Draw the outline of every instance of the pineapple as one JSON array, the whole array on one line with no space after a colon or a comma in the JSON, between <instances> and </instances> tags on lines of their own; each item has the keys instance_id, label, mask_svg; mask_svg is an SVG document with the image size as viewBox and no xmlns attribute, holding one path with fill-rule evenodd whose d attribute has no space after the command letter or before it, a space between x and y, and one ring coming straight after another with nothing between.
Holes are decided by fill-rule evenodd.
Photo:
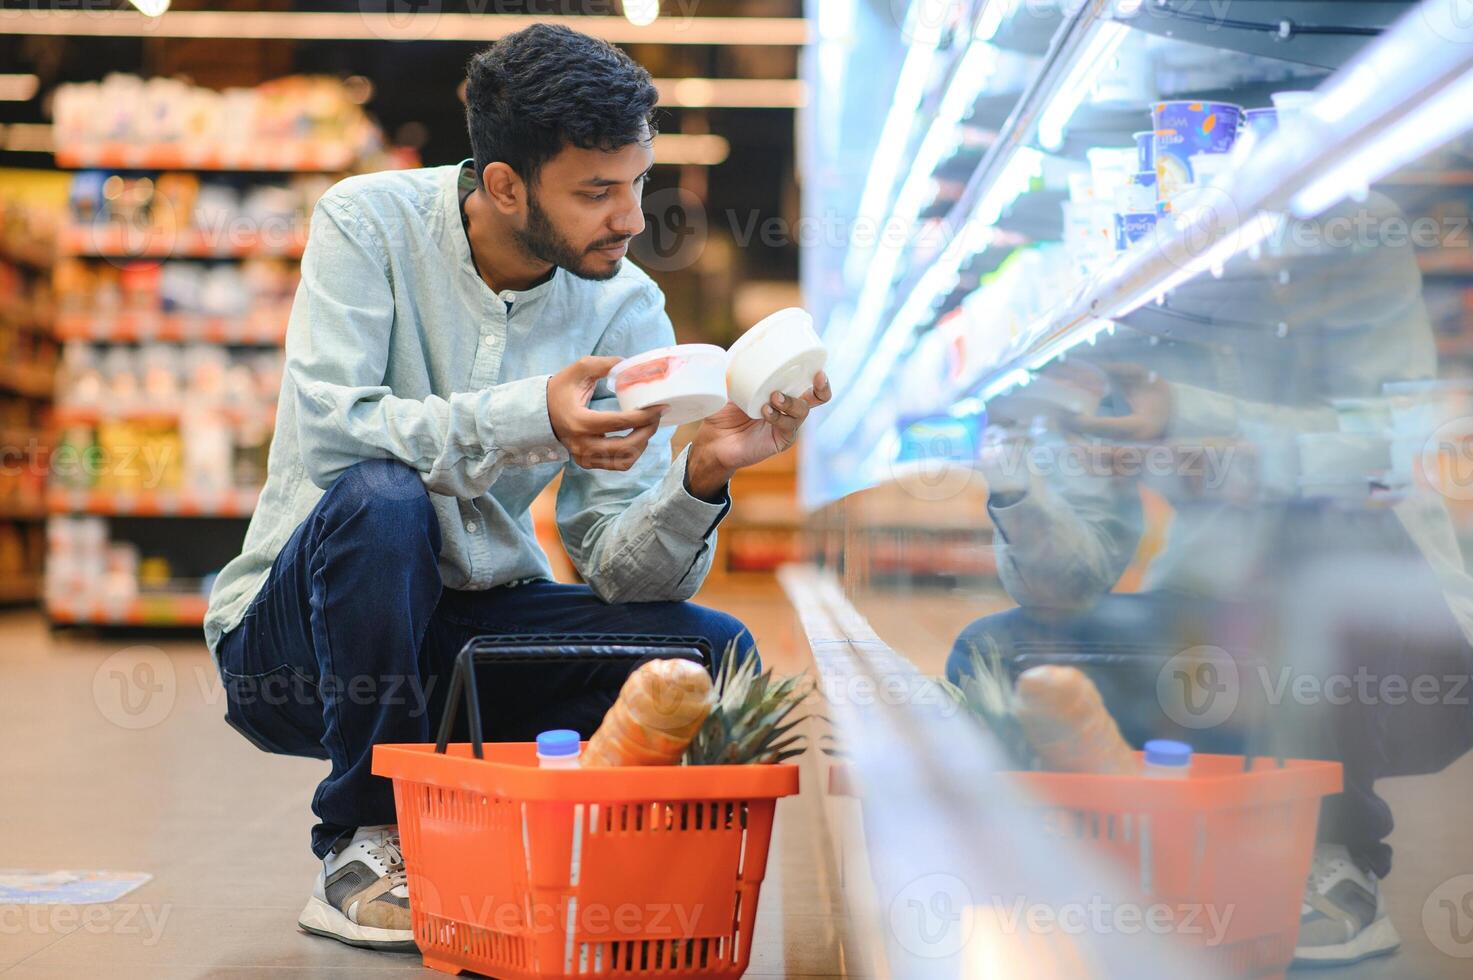
<instances>
[{"instance_id":1,"label":"pineapple","mask_svg":"<svg viewBox=\"0 0 1473 980\"><path fill-rule=\"evenodd\" d=\"M770 671L757 672L757 661L751 649L739 657L735 641L727 648L716 677L716 703L688 747L683 762L688 765L716 765L777 763L801 754L806 748L805 736L794 731L808 716L788 720L791 714L808 695L810 688L801 675L775 679Z\"/></svg>"},{"instance_id":2,"label":"pineapple","mask_svg":"<svg viewBox=\"0 0 1473 980\"><path fill-rule=\"evenodd\" d=\"M1001 660L1001 653L995 641L987 637L987 658L974 646L970 652L970 671L962 677L960 686L943 679L937 679L943 689L987 726L1000 742L1007 757L1017 769L1036 769L1036 754L1016 715L1017 702L1014 687Z\"/></svg>"}]
</instances>

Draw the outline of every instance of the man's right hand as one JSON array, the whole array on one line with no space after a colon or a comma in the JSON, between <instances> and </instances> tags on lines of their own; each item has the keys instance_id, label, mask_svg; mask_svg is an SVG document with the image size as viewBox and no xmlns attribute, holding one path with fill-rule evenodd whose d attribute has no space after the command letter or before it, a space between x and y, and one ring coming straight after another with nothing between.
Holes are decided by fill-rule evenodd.
<instances>
[{"instance_id":1,"label":"man's right hand","mask_svg":"<svg viewBox=\"0 0 1473 980\"><path fill-rule=\"evenodd\" d=\"M663 406L636 411L605 412L588 408L597 381L605 376L623 358L587 356L580 359L550 377L547 390L548 415L556 438L568 451L574 463L586 469L627 470L636 462L657 430ZM609 437L607 433L633 429L625 436Z\"/></svg>"}]
</instances>

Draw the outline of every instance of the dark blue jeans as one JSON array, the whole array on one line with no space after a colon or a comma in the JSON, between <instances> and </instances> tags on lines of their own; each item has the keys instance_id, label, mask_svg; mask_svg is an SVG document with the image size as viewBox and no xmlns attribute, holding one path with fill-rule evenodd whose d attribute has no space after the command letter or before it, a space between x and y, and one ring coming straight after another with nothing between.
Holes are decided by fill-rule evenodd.
<instances>
[{"instance_id":1,"label":"dark blue jeans","mask_svg":"<svg viewBox=\"0 0 1473 980\"><path fill-rule=\"evenodd\" d=\"M605 604L589 588L543 581L473 592L445 589L437 568L440 537L437 518L418 474L400 463L380 460L356 464L332 485L278 555L267 581L237 627L222 638L217 649L230 724L265 752L329 759L332 768L314 794L313 851L322 858L338 838L359 826L395 822L392 783L370 773L373 744L431 742L439 724L455 656L470 638L491 634L614 634L695 636L707 639L717 662L729 643L752 644L743 624L730 615L685 602ZM613 701L628 668L569 665L485 666L478 677L487 740L530 740L541 730L569 727L590 736Z\"/></svg>"}]
</instances>

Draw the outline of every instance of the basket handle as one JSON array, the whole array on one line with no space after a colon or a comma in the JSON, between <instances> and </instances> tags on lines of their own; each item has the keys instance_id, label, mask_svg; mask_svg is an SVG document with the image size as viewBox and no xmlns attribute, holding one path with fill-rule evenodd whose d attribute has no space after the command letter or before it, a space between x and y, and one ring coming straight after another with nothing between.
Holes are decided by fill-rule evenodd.
<instances>
[{"instance_id":1,"label":"basket handle","mask_svg":"<svg viewBox=\"0 0 1473 980\"><path fill-rule=\"evenodd\" d=\"M483 664L574 663L629 663L631 671L645 660L680 658L690 660L710 670L710 644L702 637L583 636L576 637L537 636L503 637L477 637L468 641L457 656L437 737L436 752L445 754L462 696L465 702L470 738L475 759L483 759L482 716L479 695L474 679L475 667Z\"/></svg>"}]
</instances>

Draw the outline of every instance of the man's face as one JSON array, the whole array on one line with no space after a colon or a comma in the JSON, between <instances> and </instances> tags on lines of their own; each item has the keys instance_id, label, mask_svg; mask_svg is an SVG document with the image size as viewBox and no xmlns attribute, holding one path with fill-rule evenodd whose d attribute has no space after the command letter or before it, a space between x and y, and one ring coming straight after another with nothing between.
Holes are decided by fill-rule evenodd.
<instances>
[{"instance_id":1,"label":"man's face","mask_svg":"<svg viewBox=\"0 0 1473 980\"><path fill-rule=\"evenodd\" d=\"M528 185L528 213L525 227L515 233L518 243L532 257L558 266L581 278L599 281L614 277L630 240L645 228L641 204L643 184L654 160L651 145L647 139L612 151L567 147L542 166L535 181Z\"/></svg>"}]
</instances>

